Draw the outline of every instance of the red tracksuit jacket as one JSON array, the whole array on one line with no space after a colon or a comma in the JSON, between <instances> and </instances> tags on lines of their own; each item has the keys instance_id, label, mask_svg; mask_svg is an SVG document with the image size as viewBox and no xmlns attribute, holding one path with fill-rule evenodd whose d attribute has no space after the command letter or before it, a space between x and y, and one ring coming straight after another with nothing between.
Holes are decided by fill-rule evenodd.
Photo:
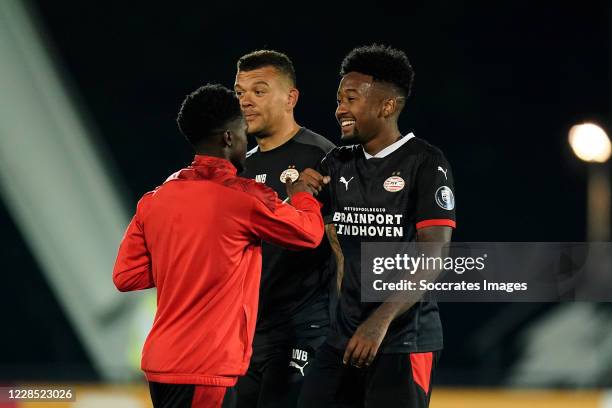
<instances>
[{"instance_id":1,"label":"red tracksuit jacket","mask_svg":"<svg viewBox=\"0 0 612 408\"><path fill-rule=\"evenodd\" d=\"M121 242L113 274L114 283L121 292L157 287L157 310L152 328L143 347L142 366L148 380L163 383L233 386L238 376L246 372L252 351L251 346L256 321L261 265L261 239L292 249L316 248L322 239L324 228L319 202L308 193L294 194L290 205L281 202L274 191L264 185L236 176L236 168L228 161L213 157L196 155L193 165L172 175L163 185L143 196Z\"/></svg>"}]
</instances>

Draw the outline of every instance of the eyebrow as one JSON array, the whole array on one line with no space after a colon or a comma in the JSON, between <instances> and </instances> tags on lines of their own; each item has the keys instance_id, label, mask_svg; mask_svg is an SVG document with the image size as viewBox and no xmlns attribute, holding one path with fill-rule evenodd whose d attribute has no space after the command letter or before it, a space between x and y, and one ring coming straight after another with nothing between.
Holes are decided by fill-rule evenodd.
<instances>
[{"instance_id":1,"label":"eyebrow","mask_svg":"<svg viewBox=\"0 0 612 408\"><path fill-rule=\"evenodd\" d=\"M251 87L262 85L267 87L271 87L270 86L266 81L260 80L262 81L258 81L252 84ZM244 89L244 87L237 83L234 84L234 89L239 88Z\"/></svg>"},{"instance_id":2,"label":"eyebrow","mask_svg":"<svg viewBox=\"0 0 612 408\"><path fill-rule=\"evenodd\" d=\"M340 90L336 93L339 95L341 94L339 93L351 93L349 92L355 93L359 93L357 89L355 88L350 88L346 89Z\"/></svg>"}]
</instances>

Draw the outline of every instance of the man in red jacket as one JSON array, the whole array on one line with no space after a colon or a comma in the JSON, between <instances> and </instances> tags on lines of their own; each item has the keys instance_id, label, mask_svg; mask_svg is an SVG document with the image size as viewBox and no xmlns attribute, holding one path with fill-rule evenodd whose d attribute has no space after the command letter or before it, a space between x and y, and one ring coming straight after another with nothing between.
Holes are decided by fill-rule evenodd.
<instances>
[{"instance_id":1,"label":"man in red jacket","mask_svg":"<svg viewBox=\"0 0 612 408\"><path fill-rule=\"evenodd\" d=\"M225 393L248 368L256 319L261 268L261 239L292 249L315 248L321 241L324 229L319 202L312 196L321 188L316 182L306 185L302 180L286 186L292 205L281 202L274 191L262 184L235 176L242 170L247 146L246 125L233 92L219 85L206 85L188 96L183 103L177 119L180 130L195 149L196 155L192 165L173 174L159 187L143 196L122 240L113 273L114 283L121 292L157 287L157 310L152 328L143 347L142 368L149 382L154 407L219 407Z\"/></svg>"}]
</instances>

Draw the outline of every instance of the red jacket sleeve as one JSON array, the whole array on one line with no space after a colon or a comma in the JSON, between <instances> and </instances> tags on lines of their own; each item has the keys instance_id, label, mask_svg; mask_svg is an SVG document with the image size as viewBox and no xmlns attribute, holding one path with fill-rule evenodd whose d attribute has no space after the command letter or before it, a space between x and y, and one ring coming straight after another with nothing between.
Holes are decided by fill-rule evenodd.
<instances>
[{"instance_id":1,"label":"red jacket sleeve","mask_svg":"<svg viewBox=\"0 0 612 408\"><path fill-rule=\"evenodd\" d=\"M276 207L273 211L259 200L255 200L255 204L252 212L251 223L252 232L258 237L264 240L283 247L296 250L310 248L316 248L321 242L324 232L324 225L320 210L321 205L313 196L304 192L294 194L291 200L291 205L283 203L277 199Z\"/></svg>"},{"instance_id":2,"label":"red jacket sleeve","mask_svg":"<svg viewBox=\"0 0 612 408\"><path fill-rule=\"evenodd\" d=\"M151 261L151 257L147 248L141 220L141 214L147 195L145 195L138 204L136 213L128 226L120 245L113 272L113 282L119 291L131 291L151 288L155 286L152 274Z\"/></svg>"}]
</instances>

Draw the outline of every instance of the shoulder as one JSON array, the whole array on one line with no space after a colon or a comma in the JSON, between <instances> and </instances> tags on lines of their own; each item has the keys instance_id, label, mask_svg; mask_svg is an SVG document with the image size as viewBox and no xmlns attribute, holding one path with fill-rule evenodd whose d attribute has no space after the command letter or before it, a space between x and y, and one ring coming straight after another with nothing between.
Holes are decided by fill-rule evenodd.
<instances>
[{"instance_id":1,"label":"shoulder","mask_svg":"<svg viewBox=\"0 0 612 408\"><path fill-rule=\"evenodd\" d=\"M178 180L207 180L213 183L232 190L241 194L247 195L246 199L254 199L261 202L273 212L276 207L277 196L276 192L262 183L258 183L254 180L229 174L214 175L214 171L206 174L204 178L197 174L193 168L188 168L179 171L171 175L161 186L146 194L141 200L144 201L147 196L153 197L156 193L173 184L172 182Z\"/></svg>"},{"instance_id":2,"label":"shoulder","mask_svg":"<svg viewBox=\"0 0 612 408\"><path fill-rule=\"evenodd\" d=\"M444 154L441 149L423 139L415 137L410 142L410 150L418 155L421 161L425 161L438 160L446 162L446 158Z\"/></svg>"},{"instance_id":3,"label":"shoulder","mask_svg":"<svg viewBox=\"0 0 612 408\"><path fill-rule=\"evenodd\" d=\"M272 211L276 210L277 194L274 190L262 183L258 183L254 180L236 176L223 180L222 184L223 186L232 190L244 193L259 201Z\"/></svg>"},{"instance_id":4,"label":"shoulder","mask_svg":"<svg viewBox=\"0 0 612 408\"><path fill-rule=\"evenodd\" d=\"M325 137L304 127L303 126L293 139L297 143L301 144L315 147L322 151L322 153L326 153L335 148L335 145Z\"/></svg>"},{"instance_id":5,"label":"shoulder","mask_svg":"<svg viewBox=\"0 0 612 408\"><path fill-rule=\"evenodd\" d=\"M362 154L362 149L360 145L352 145L350 146L346 146L336 147L327 154L323 160L330 164L330 165L337 162L346 162L352 160L356 158L358 154Z\"/></svg>"},{"instance_id":6,"label":"shoulder","mask_svg":"<svg viewBox=\"0 0 612 408\"><path fill-rule=\"evenodd\" d=\"M154 197L157 192L161 186L151 191L145 193L140 199L137 203L136 208L136 215L140 220L148 213Z\"/></svg>"}]
</instances>

